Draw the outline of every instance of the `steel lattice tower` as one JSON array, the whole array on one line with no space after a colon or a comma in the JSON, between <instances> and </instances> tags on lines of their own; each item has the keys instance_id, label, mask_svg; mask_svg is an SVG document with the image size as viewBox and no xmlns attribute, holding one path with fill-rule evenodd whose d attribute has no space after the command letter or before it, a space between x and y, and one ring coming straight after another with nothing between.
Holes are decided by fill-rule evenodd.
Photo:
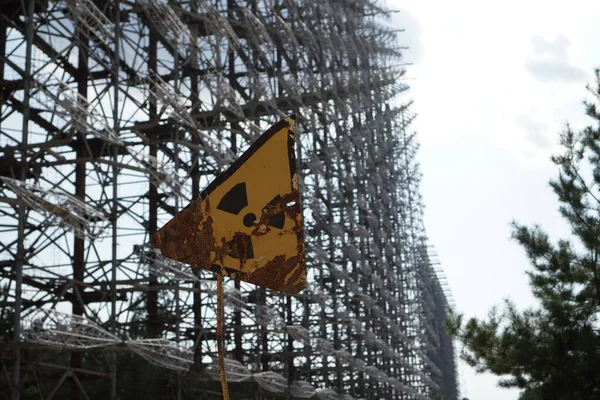
<instances>
[{"instance_id":1,"label":"steel lattice tower","mask_svg":"<svg viewBox=\"0 0 600 400\"><path fill-rule=\"evenodd\" d=\"M415 136L409 128L412 119L396 30L388 26L390 11L373 0L290 1L286 0L0 0L0 305L0 335L8 338L0 349L4 371L0 391L17 397L36 392L37 398L130 398L129 380L138 379L145 398L221 398L215 368L215 276L166 260L146 246L151 235L181 209L273 123L290 113L298 113L298 142L310 287L297 296L282 295L237 282L227 281L225 322L227 369L233 398L420 399L458 397L453 346L442 325L449 304L440 271L434 268L423 226Z\"/></svg>"}]
</instances>

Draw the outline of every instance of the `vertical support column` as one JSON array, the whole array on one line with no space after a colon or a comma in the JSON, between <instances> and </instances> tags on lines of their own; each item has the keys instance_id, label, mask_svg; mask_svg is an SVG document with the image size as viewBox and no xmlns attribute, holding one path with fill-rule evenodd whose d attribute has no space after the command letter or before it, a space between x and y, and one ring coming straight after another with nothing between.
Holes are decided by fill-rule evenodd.
<instances>
[{"instance_id":1,"label":"vertical support column","mask_svg":"<svg viewBox=\"0 0 600 400\"><path fill-rule=\"evenodd\" d=\"M295 371L293 363L294 357L293 338L288 333L287 338L286 347L284 351L285 359L285 368L284 372L288 378L288 384L292 383L295 378ZM293 324L292 316L293 316L292 304L293 300L291 296L285 296L285 311L286 317L283 321L288 325Z\"/></svg>"},{"instance_id":2,"label":"vertical support column","mask_svg":"<svg viewBox=\"0 0 600 400\"><path fill-rule=\"evenodd\" d=\"M297 375L294 366L294 340L288 333L287 339L283 345L284 349L283 352L285 356L285 372L288 378L288 383L292 383ZM281 305L284 312L283 320L284 320L286 324L293 324L293 308L298 305L292 296L285 296L285 303ZM284 50L280 40L276 40L279 38L274 38L276 41L276 66L275 73L278 74L283 78L284 71L283 70L283 56ZM280 14L282 9L284 6L277 0L272 8ZM292 75L297 79L298 77L293 65L291 65L288 73ZM300 145L296 146L297 152L297 158L301 163ZM281 85L278 83L278 98L282 95ZM289 54L288 59L296 60L296 54ZM302 116L298 116L300 120ZM295 140L299 140L297 136Z\"/></svg>"},{"instance_id":3,"label":"vertical support column","mask_svg":"<svg viewBox=\"0 0 600 400\"><path fill-rule=\"evenodd\" d=\"M336 136L332 144L336 148L341 150L339 156L335 159L338 180L337 187L338 193L342 193L347 190L341 178L341 172L344 167L348 165L348 161L344 156L342 142L347 139L345 128L345 122L347 118L346 110L340 109L336 105L336 110L335 114L339 117L334 121L334 128ZM339 306L344 305L345 295L347 291L345 287L346 283L342 280L335 278L331 278L331 290L333 317L332 325L333 329L333 345L335 350L346 350L342 344L341 336L344 330L339 321L336 314ZM345 209L345 203L352 198L352 193L347 193L334 201L339 215L339 224L343 226L344 238L335 238L334 248L341 249L347 243L351 241L350 234L350 222ZM346 373L343 360L335 356L335 387L338 393L344 393L344 377ZM348 269L344 254L342 257L342 267L345 271ZM337 243L340 239L342 243Z\"/></svg>"},{"instance_id":4,"label":"vertical support column","mask_svg":"<svg viewBox=\"0 0 600 400\"><path fill-rule=\"evenodd\" d=\"M350 390L350 394L355 392L355 383L353 375L354 369L351 364L344 368L343 376L345 381L341 382L342 387ZM348 242L353 245L356 243L356 225L355 214L352 213L346 217L347 222ZM353 341L352 336L352 330L349 324L346 327L342 326L341 330L345 337L341 349L345 350L351 353ZM344 169L347 176L352 176L352 169L354 162L353 157L345 152L341 152L344 159L343 165L340 170ZM351 131L349 120L352 116L352 108L349 113L345 117L344 121L341 121L342 125L341 132L343 141L349 141L348 135ZM353 190L349 190L345 197L346 206L351 210L357 210L358 206L356 200L356 195ZM346 282L344 289L340 295L341 301L347 308L347 313L351 300ZM345 264L352 267L346 267L347 271L353 279L355 279L356 269L356 260L351 260ZM357 187L356 182L353 186Z\"/></svg>"},{"instance_id":5,"label":"vertical support column","mask_svg":"<svg viewBox=\"0 0 600 400\"><path fill-rule=\"evenodd\" d=\"M359 396L367 396L367 380L364 372L360 371L357 373L358 377L357 388ZM357 355L365 362L365 358L366 348L363 335L357 338ZM368 261L368 239L362 236L359 241L359 246L360 252L363 256L362 262L364 263L366 257ZM355 126L358 126L364 133L364 124L362 110L353 110L357 113L354 122ZM367 177L361 175L357 181L357 198L362 192L366 193L363 187ZM367 213L359 208L358 213L358 225L367 225ZM359 269L357 272L357 281L363 291L365 290L364 281L364 273ZM363 157L357 160L358 165L360 162L363 171L367 171L366 154L367 150L363 150ZM360 321L363 311L363 307L360 303L356 303L355 308L356 318ZM369 198L365 196L368 203ZM364 329L367 327L361 327Z\"/></svg>"},{"instance_id":6,"label":"vertical support column","mask_svg":"<svg viewBox=\"0 0 600 400\"><path fill-rule=\"evenodd\" d=\"M195 362L201 362L202 358L202 295L200 282L193 284L196 288L193 293L194 332L196 332L194 339L196 345ZM190 78L190 99L192 103L192 115L195 115L199 110L199 71L197 47L193 46L192 49L190 68L189 74ZM196 198L200 192L200 173L199 162L200 160L198 152L193 152L192 157L192 170L190 173L192 181L192 199ZM198 22L190 24L190 29L193 41L197 43L199 27ZM197 0L191 0L190 5L192 13L198 14L198 5ZM195 135L192 135L192 140L195 141Z\"/></svg>"},{"instance_id":7,"label":"vertical support column","mask_svg":"<svg viewBox=\"0 0 600 400\"><path fill-rule=\"evenodd\" d=\"M242 333L243 331L241 311L234 311L234 358L239 362L243 363ZM233 47L229 46L227 55L228 59L228 82L232 88L236 88L235 63L235 53ZM230 138L231 144L231 149L234 154L237 154L237 133L240 129L239 123L231 121L231 134ZM229 20L234 20L234 10L236 5L234 0L227 0L227 16ZM241 286L239 280L234 283L236 289L240 290Z\"/></svg>"},{"instance_id":8,"label":"vertical support column","mask_svg":"<svg viewBox=\"0 0 600 400\"><path fill-rule=\"evenodd\" d=\"M341 350L341 346L339 332L339 326L336 317L336 311L338 308L338 297L341 293L338 292L340 285L336 277L332 277L330 282L331 286L331 290L330 294L332 303L332 309L333 311L332 316L333 320L331 323L333 330L332 334L333 336L333 343L334 350ZM343 361L336 357L334 357L335 363L334 380L333 385L338 392L339 393L343 393L342 364ZM343 208L340 206L339 211L341 215L340 219L343 221ZM347 268L344 264L343 269Z\"/></svg>"},{"instance_id":9,"label":"vertical support column","mask_svg":"<svg viewBox=\"0 0 600 400\"><path fill-rule=\"evenodd\" d=\"M82 97L87 99L88 79L88 71L87 36L82 30L86 28L82 26L76 26L79 31L78 38L79 43L78 54L78 67L76 79L78 92ZM75 196L85 203L86 185L86 168L84 144L85 136L86 132L78 132L76 152L77 159L75 163ZM84 278L85 264L85 239L74 235L73 260L73 278L74 282L73 291L78 290L83 291L83 286L76 287L77 282L83 282ZM81 369L83 357L83 353L79 352L71 352L71 367L74 369ZM84 304L81 304L79 300L80 296L73 296L72 307L72 313L75 315L84 315ZM82 394L80 389L76 382L72 378L70 387L72 400L82 400Z\"/></svg>"},{"instance_id":10,"label":"vertical support column","mask_svg":"<svg viewBox=\"0 0 600 400\"><path fill-rule=\"evenodd\" d=\"M15 346L15 357L12 374L12 400L20 400L20 365L21 361L20 354L21 353L20 346L22 299L23 268L25 260L25 240L26 206L24 202L20 202L18 214L18 240L17 255L15 265L15 301L13 327L13 343ZM34 14L35 0L28 0L27 5L26 40L26 47L24 81L23 120L23 130L21 144L21 157L20 180L25 181L27 174L27 151L29 130L30 108L30 98L32 53L34 30Z\"/></svg>"},{"instance_id":11,"label":"vertical support column","mask_svg":"<svg viewBox=\"0 0 600 400\"><path fill-rule=\"evenodd\" d=\"M0 82L4 82L4 63L3 59L6 55L6 50L7 28L7 23L3 16L0 15ZM0 115L2 115L2 109L3 105L6 101L5 96L4 98L4 94L0 89ZM0 128L2 121L0 119Z\"/></svg>"},{"instance_id":12,"label":"vertical support column","mask_svg":"<svg viewBox=\"0 0 600 400\"><path fill-rule=\"evenodd\" d=\"M268 341L268 334L267 327L262 325L257 322L257 331L260 342L259 345L259 353L260 355L259 359L261 371L269 371L269 364L271 357L269 352ZM267 297L266 290L262 288L258 288L257 291L258 294L257 299L257 305L266 305Z\"/></svg>"},{"instance_id":13,"label":"vertical support column","mask_svg":"<svg viewBox=\"0 0 600 400\"><path fill-rule=\"evenodd\" d=\"M112 172L113 176L112 183L112 208L111 212L112 230L112 250L111 255L112 259L111 280L111 332L116 335L117 333L117 306L116 308L118 269L119 266L117 249L118 243L118 176L119 172L118 161L118 147L113 145L112 166ZM119 120L119 80L120 58L120 0L114 0L114 4L115 42L114 56L112 68L113 104L113 128L118 135L120 131ZM111 351L111 400L117 400L117 355L115 351Z\"/></svg>"},{"instance_id":14,"label":"vertical support column","mask_svg":"<svg viewBox=\"0 0 600 400\"><path fill-rule=\"evenodd\" d=\"M150 274L149 278L146 304L147 314L147 334L149 338L156 338L159 336L158 315L158 293L156 289L158 282L157 276ZM150 180L149 185L149 203L148 232L150 238L157 232L158 204L158 190L154 183ZM157 35L153 28L149 26L150 33L149 36L149 54L148 69L158 74L157 67ZM149 113L149 120L156 123L157 113L157 100L154 96L150 96ZM157 157L157 135L151 131L150 135L149 155L152 157Z\"/></svg>"},{"instance_id":15,"label":"vertical support column","mask_svg":"<svg viewBox=\"0 0 600 400\"><path fill-rule=\"evenodd\" d=\"M324 177L326 193L324 200L328 211L328 217L327 226L334 227L333 196L333 177L332 158L327 155L328 148L332 145L331 140L331 136L328 130L331 122L328 110L323 115L323 126L322 153L325 157L324 162L325 166ZM329 364L329 355L322 353L322 374L325 387L332 387L331 374L336 371L330 371ZM326 306L322 306L321 309L320 327L321 337L329 340L331 337L328 327L328 315ZM331 263L335 258L335 230L326 230L328 259ZM321 276L321 287L330 299L334 295L331 291L327 292L327 288L323 274L323 270L327 269L327 267L322 267ZM327 271L327 279L330 283L333 277L330 270ZM320 14L319 21L324 21L324 17ZM333 303L331 307L333 310Z\"/></svg>"},{"instance_id":16,"label":"vertical support column","mask_svg":"<svg viewBox=\"0 0 600 400\"><path fill-rule=\"evenodd\" d=\"M174 291L175 301L175 341L178 345L180 341L180 331L181 311L179 286L177 284ZM174 150L173 153L174 154L175 174L179 173L180 164L179 145L179 137L180 133L179 126L176 126L172 131L172 138ZM175 52L174 67L173 76L174 74L174 87L177 93L179 84L179 76L180 72L179 65L179 49L177 48ZM177 371L176 382L176 399L181 400L182 393L181 374ZM175 198L174 212L178 212L182 198L182 192L180 195Z\"/></svg>"}]
</instances>

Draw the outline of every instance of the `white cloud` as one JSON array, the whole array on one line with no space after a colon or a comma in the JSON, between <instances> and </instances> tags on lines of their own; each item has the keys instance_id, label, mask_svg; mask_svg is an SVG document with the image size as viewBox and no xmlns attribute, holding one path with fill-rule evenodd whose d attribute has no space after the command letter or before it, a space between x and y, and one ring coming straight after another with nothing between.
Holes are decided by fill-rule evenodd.
<instances>
[{"instance_id":1,"label":"white cloud","mask_svg":"<svg viewBox=\"0 0 600 400\"><path fill-rule=\"evenodd\" d=\"M532 113L523 113L516 116L516 124L525 131L527 139L535 146L542 149L547 149L551 147L552 143L550 137L553 133L549 131L548 125L535 119Z\"/></svg>"},{"instance_id":2,"label":"white cloud","mask_svg":"<svg viewBox=\"0 0 600 400\"><path fill-rule=\"evenodd\" d=\"M588 76L584 70L570 63L569 52L570 40L562 34L556 36L555 40L549 41L537 34L532 37L532 42L534 53L537 59L528 59L525 65L528 72L535 78L541 81L550 82L576 83L580 84L586 80Z\"/></svg>"},{"instance_id":3,"label":"white cloud","mask_svg":"<svg viewBox=\"0 0 600 400\"><path fill-rule=\"evenodd\" d=\"M570 44L570 40L562 34L559 35L552 41L547 40L538 34L532 36L532 43L535 55L538 57L543 58L548 56L552 60L568 59L568 48Z\"/></svg>"},{"instance_id":4,"label":"white cloud","mask_svg":"<svg viewBox=\"0 0 600 400\"><path fill-rule=\"evenodd\" d=\"M555 82L578 83L585 81L587 74L581 69L567 63L558 61L554 62L546 61L528 61L526 64L526 68L530 74L539 80L544 81Z\"/></svg>"}]
</instances>

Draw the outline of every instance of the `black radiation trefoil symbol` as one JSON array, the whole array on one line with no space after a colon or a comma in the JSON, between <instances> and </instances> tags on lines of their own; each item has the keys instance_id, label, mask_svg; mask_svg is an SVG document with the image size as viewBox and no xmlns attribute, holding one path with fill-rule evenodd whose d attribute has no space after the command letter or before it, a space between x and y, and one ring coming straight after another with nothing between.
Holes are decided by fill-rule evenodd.
<instances>
[{"instance_id":1,"label":"black radiation trefoil symbol","mask_svg":"<svg viewBox=\"0 0 600 400\"><path fill-rule=\"evenodd\" d=\"M248 206L246 183L242 182L231 188L223 197L217 206L217 209L235 215L239 215L242 210ZM285 222L285 214L281 212L269 218L268 225L278 229L283 229ZM246 243L245 255L248 260L254 257L251 235L244 235ZM257 219L257 216L253 213L246 213L243 218L243 224L247 227L252 227ZM281 196L277 194L263 209L263 210L269 206L275 205L280 201ZM239 259L238 252L234 250L229 255L234 258ZM231 239L227 244L231 250L234 246L234 242Z\"/></svg>"}]
</instances>

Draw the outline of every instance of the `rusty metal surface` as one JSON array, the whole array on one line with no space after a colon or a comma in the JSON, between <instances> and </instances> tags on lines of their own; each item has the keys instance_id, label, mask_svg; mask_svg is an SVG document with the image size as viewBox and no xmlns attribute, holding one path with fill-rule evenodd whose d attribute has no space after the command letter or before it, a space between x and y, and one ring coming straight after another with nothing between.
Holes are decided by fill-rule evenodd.
<instances>
[{"instance_id":1,"label":"rusty metal surface","mask_svg":"<svg viewBox=\"0 0 600 400\"><path fill-rule=\"evenodd\" d=\"M208 269L229 277L286 293L297 293L306 287L306 268L302 217L298 181L295 166L294 146L295 120L290 118L282 121L268 131L229 169L222 174L199 196L154 235L151 244L165 256L190 265L194 268ZM276 194L275 200L262 207L257 218L254 213L246 212L246 217L255 218L251 224L242 225L241 210L223 212L215 205L236 188L241 177L245 191L247 181L252 187L252 179L269 180L269 175L248 179L249 174L244 175L244 168L252 168L252 157L266 159L259 163L261 171L288 168L289 172L274 179L276 184L272 193L263 195L259 203ZM244 191L243 200L237 199L244 210L256 210L253 199L248 200ZM277 151L278 158L266 157ZM289 188L287 193L278 193L284 187ZM260 152L269 147L270 153ZM282 158L279 151L287 153ZM273 224L275 217L280 222ZM280 164L269 165L269 161ZM286 161L285 166L279 165Z\"/></svg>"}]
</instances>

